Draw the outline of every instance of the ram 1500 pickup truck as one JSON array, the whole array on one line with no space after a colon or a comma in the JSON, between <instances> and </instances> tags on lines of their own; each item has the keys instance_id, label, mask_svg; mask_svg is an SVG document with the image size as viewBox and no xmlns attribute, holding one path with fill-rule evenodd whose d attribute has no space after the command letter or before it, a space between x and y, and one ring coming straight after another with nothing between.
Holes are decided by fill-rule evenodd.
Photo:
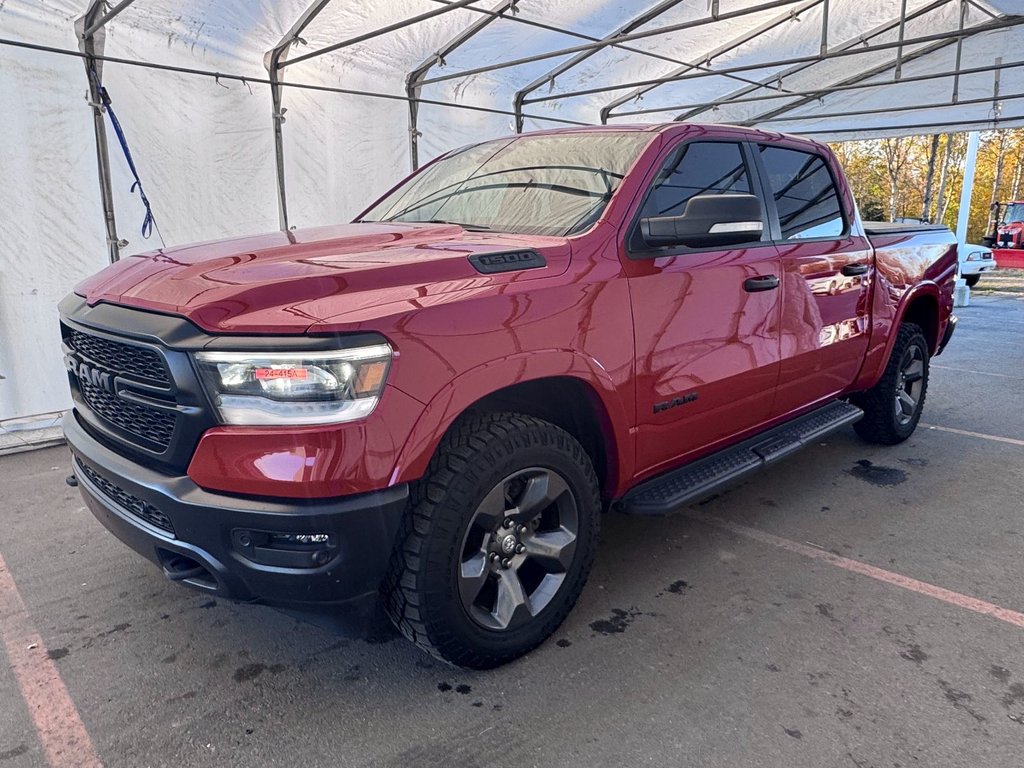
<instances>
[{"instance_id":1,"label":"ram 1500 pickup truck","mask_svg":"<svg viewBox=\"0 0 1024 768\"><path fill-rule=\"evenodd\" d=\"M397 185L349 224L169 248L124 259L82 283L60 304L63 348L75 405L63 422L75 477L91 511L112 533L160 567L168 578L210 594L274 604L334 604L341 611L382 604L402 633L438 658L473 668L493 667L526 653L556 630L579 597L594 558L600 512L613 508L638 516L668 514L846 424L875 443L896 444L913 433L926 398L930 358L942 351L953 331L952 294L957 262L955 239L944 227L862 224L842 171L828 147L802 138L734 127L675 123L542 132L486 141L447 153Z\"/></svg>"}]
</instances>

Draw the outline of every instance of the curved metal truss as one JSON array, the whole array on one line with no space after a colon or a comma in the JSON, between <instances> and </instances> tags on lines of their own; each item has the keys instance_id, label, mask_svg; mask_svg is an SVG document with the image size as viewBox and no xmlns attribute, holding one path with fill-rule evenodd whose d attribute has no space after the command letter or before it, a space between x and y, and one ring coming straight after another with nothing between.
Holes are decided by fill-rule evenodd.
<instances>
[{"instance_id":1,"label":"curved metal truss","mask_svg":"<svg viewBox=\"0 0 1024 768\"><path fill-rule=\"evenodd\" d=\"M717 0L660 0L599 38L522 16L519 11L529 0L502 0L482 8L479 0L432 0L433 9L296 56L295 45L306 43L301 36L332 0L314 0L263 59L269 77L262 79L106 57L104 53L105 27L136 0L89 0L83 15L75 22L80 51L46 50L80 56L86 65L93 113L101 197L111 261L119 257L102 102L99 97L104 60L270 85L280 226L289 229L284 167L285 90L292 87L401 100L408 104L410 156L413 169L419 166L419 106L425 104L511 115L517 132L523 131L525 117L556 123L578 123L550 115L530 115L523 111L530 105L628 90L605 103L594 117L601 122L638 115L675 113L675 120L690 120L735 104L761 104L743 125L786 125L795 109L812 107L830 94L943 78L953 80L949 101L899 105L895 108L813 113L821 118L910 112L993 102L992 120L972 121L980 128L997 126L999 120L1024 120L1024 115L1001 116L1001 100L1023 99L1024 94L999 94L999 72L1024 66L1024 59L963 66L963 41L980 34L1022 25L1024 15L997 14L982 0L933 0L908 12L908 0L898 0L899 12L889 20L856 37L835 43L829 40L829 16L833 0L769 0L723 13ZM458 10L472 12L478 17L406 75L404 96L286 81L285 69ZM580 41L573 45L474 68L447 71L447 58L487 27L498 21L532 26ZM424 87L513 68L548 60L559 62L515 91L509 110L424 98ZM812 10L820 9L821 25L818 53L723 66L714 63L724 55L741 51L763 35ZM662 76L572 90L556 90L558 80L601 51L611 48L665 62L670 67ZM639 47L637 42L771 12L777 12L743 34L724 40L710 50L683 59ZM739 84L737 88L714 99L684 103L664 103L628 108L641 100L653 101L662 87L711 77L726 78ZM953 5L959 5L959 26L954 30L908 38L907 23ZM787 88L787 83L823 62L839 58L852 61L843 76L803 88ZM906 63L955 45L955 66L942 72L903 76ZM992 95L961 100L960 77L989 72L995 74ZM657 24L667 12L685 2L704 2L707 11L699 18L673 24ZM879 131L912 128L931 133L944 128L940 118L873 129ZM886 51L884 61L860 69L856 61ZM971 7L986 16L979 24L966 24ZM13 41L0 40L4 44L43 48ZM774 70L770 76L758 76L762 70ZM882 39L896 32L896 40ZM829 131L840 135L844 128Z\"/></svg>"}]
</instances>

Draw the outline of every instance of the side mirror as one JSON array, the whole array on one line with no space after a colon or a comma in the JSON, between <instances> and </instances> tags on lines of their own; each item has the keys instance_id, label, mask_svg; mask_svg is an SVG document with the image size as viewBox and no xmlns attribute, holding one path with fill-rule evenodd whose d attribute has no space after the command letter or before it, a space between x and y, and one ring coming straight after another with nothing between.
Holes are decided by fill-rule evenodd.
<instances>
[{"instance_id":1,"label":"side mirror","mask_svg":"<svg viewBox=\"0 0 1024 768\"><path fill-rule=\"evenodd\" d=\"M655 248L672 246L709 247L736 245L760 240L763 229L763 210L761 201L757 196L746 194L723 194L719 195L698 195L690 198L681 216L652 217L640 219L641 236L648 247Z\"/></svg>"}]
</instances>

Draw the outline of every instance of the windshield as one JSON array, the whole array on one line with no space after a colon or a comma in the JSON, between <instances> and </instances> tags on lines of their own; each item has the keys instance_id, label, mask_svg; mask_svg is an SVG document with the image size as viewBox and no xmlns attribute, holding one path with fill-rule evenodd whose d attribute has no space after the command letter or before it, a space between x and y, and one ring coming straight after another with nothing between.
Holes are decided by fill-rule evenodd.
<instances>
[{"instance_id":1,"label":"windshield","mask_svg":"<svg viewBox=\"0 0 1024 768\"><path fill-rule=\"evenodd\" d=\"M1024 203L1018 203L1010 203L1006 209L1003 218L1003 223L1024 222Z\"/></svg>"},{"instance_id":2,"label":"windshield","mask_svg":"<svg viewBox=\"0 0 1024 768\"><path fill-rule=\"evenodd\" d=\"M526 136L482 143L453 152L405 182L363 216L362 221L446 222L459 224L469 229L523 234L561 236L582 232L596 222L627 171L653 135L645 132L625 131Z\"/></svg>"}]
</instances>

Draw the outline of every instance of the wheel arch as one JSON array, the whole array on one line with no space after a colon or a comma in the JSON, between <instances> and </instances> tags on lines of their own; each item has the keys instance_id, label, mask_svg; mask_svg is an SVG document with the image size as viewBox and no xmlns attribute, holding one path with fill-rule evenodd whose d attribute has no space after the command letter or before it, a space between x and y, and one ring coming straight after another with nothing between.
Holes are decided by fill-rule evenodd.
<instances>
[{"instance_id":1,"label":"wheel arch","mask_svg":"<svg viewBox=\"0 0 1024 768\"><path fill-rule=\"evenodd\" d=\"M919 291L905 300L903 310L894 326L894 330L904 323L916 323L924 333L928 346L929 355L934 355L940 339L939 332L939 302L937 288L933 291ZM891 353L895 338L895 334L888 346L886 361Z\"/></svg>"},{"instance_id":2,"label":"wheel arch","mask_svg":"<svg viewBox=\"0 0 1024 768\"><path fill-rule=\"evenodd\" d=\"M907 321L918 324L924 332L930 356L934 355L941 340L940 305L940 289L934 282L928 281L919 284L905 294L897 305L893 308L875 306L874 312L882 317L875 322L872 340L876 334L885 333L885 344L870 344L861 372L851 390L862 391L869 389L879 381L885 370L893 351L900 326ZM892 312L890 322L886 323L885 316Z\"/></svg>"},{"instance_id":3,"label":"wheel arch","mask_svg":"<svg viewBox=\"0 0 1024 768\"><path fill-rule=\"evenodd\" d=\"M606 500L618 495L632 474L633 466L628 412L609 374L598 363L569 350L517 355L473 368L447 383L428 403L399 454L392 483L408 482L421 478L445 434L460 417L469 412L492 411L514 411L549 421L570 433L581 443L593 462Z\"/></svg>"}]
</instances>

